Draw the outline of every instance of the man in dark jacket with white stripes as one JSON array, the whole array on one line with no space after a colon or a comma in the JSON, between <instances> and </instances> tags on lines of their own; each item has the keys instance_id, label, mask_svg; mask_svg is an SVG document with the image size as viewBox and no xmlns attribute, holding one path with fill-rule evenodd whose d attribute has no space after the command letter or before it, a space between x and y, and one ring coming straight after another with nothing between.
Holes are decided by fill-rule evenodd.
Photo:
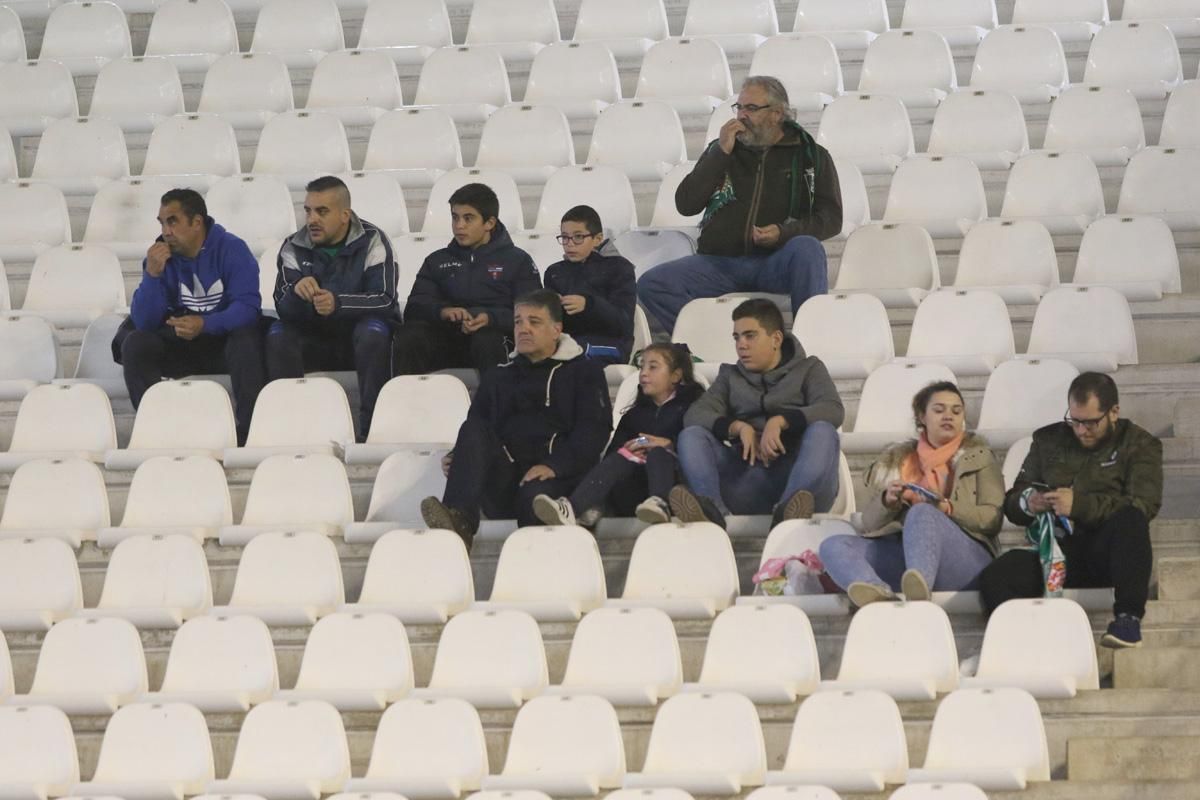
<instances>
[{"instance_id":1,"label":"man in dark jacket with white stripes","mask_svg":"<svg viewBox=\"0 0 1200 800\"><path fill-rule=\"evenodd\" d=\"M345 183L335 176L324 176L307 184L305 203L306 225L285 241L279 252L274 298L279 320L270 326L265 342L268 379L303 377L305 370L357 370L360 399L359 436L365 440L380 389L391 376L392 321L397 321L397 270L390 241L382 231L353 213L350 193Z\"/></svg>"}]
</instances>

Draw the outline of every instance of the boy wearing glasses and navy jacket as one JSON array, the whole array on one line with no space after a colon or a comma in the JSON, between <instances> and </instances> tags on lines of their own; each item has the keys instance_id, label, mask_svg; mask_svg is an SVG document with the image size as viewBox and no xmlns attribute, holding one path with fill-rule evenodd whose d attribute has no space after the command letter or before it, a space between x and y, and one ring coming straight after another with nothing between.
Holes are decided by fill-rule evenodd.
<instances>
[{"instance_id":1,"label":"boy wearing glasses and navy jacket","mask_svg":"<svg viewBox=\"0 0 1200 800\"><path fill-rule=\"evenodd\" d=\"M1068 409L1063 421L1037 429L1022 468L1005 499L1004 512L1010 521L1024 528L1049 511L1065 571L1065 588L1114 587L1114 618L1100 644L1112 648L1135 647L1141 644L1140 620L1144 616L1152 565L1149 525L1160 509L1163 489L1162 441L1129 420L1119 418L1118 389L1110 376L1089 371L1076 377L1068 390ZM979 587L986 614L1010 598L1044 596L1050 582L1038 551L1025 549L1008 551L982 570Z\"/></svg>"},{"instance_id":2,"label":"boy wearing glasses and navy jacket","mask_svg":"<svg viewBox=\"0 0 1200 800\"><path fill-rule=\"evenodd\" d=\"M564 313L563 330L583 348L586 356L606 364L625 364L629 362L633 343L633 324L636 301L636 279L633 265L617 253L611 242L604 238L602 224L598 214L591 206L581 205L570 209L563 216L558 240L564 251L564 259L547 268L544 278L544 286L560 295Z\"/></svg>"}]
</instances>

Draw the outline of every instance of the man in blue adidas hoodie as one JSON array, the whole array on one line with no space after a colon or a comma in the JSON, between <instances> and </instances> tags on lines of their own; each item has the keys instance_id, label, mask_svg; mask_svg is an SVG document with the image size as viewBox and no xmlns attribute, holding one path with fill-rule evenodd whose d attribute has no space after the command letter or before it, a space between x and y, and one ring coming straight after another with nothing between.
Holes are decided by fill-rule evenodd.
<instances>
[{"instance_id":1,"label":"man in blue adidas hoodie","mask_svg":"<svg viewBox=\"0 0 1200 800\"><path fill-rule=\"evenodd\" d=\"M472 367L481 371L506 362L514 320L513 305L518 297L541 288L540 277L529 254L514 245L504 225L498 220L499 202L492 188L478 183L461 186L449 199L454 238L446 247L427 256L417 275L404 311L404 324L395 336L395 374L423 374L439 369Z\"/></svg>"},{"instance_id":2,"label":"man in blue adidas hoodie","mask_svg":"<svg viewBox=\"0 0 1200 800\"><path fill-rule=\"evenodd\" d=\"M379 391L391 376L392 320L397 321L397 270L390 241L380 229L353 213L349 188L336 176L322 176L307 184L305 203L306 225L285 241L278 254L274 298L279 320L270 325L265 344L268 379L303 377L305 370L357 370L360 400L359 437L366 440Z\"/></svg>"},{"instance_id":3,"label":"man in blue adidas hoodie","mask_svg":"<svg viewBox=\"0 0 1200 800\"><path fill-rule=\"evenodd\" d=\"M243 445L257 396L265 382L263 351L257 324L261 308L257 261L245 243L209 217L203 196L191 189L172 189L162 196L158 219L163 233L149 249L143 263L143 277L132 299L130 320L119 330L113 344L114 358L123 365L125 381L135 410L149 387L166 377L177 378L192 374L229 372L232 381L238 440Z\"/></svg>"}]
</instances>

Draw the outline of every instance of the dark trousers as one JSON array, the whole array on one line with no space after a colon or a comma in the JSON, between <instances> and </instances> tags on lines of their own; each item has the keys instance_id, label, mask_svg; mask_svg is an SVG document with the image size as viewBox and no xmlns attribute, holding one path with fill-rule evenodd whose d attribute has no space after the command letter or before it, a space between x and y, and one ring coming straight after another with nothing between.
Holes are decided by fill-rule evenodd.
<instances>
[{"instance_id":1,"label":"dark trousers","mask_svg":"<svg viewBox=\"0 0 1200 800\"><path fill-rule=\"evenodd\" d=\"M584 476L569 498L576 513L603 507L606 501L617 516L632 516L638 504L653 495L665 500L670 490L677 483L676 458L665 447L648 450L646 465L635 464L617 452L610 453Z\"/></svg>"},{"instance_id":2,"label":"dark trousers","mask_svg":"<svg viewBox=\"0 0 1200 800\"><path fill-rule=\"evenodd\" d=\"M379 392L391 376L392 329L386 320L374 316L355 321L310 324L276 321L271 324L266 335L265 352L267 375L270 380L303 377L306 371L354 369L357 373L360 400L359 437L365 439L370 426Z\"/></svg>"},{"instance_id":3,"label":"dark trousers","mask_svg":"<svg viewBox=\"0 0 1200 800\"><path fill-rule=\"evenodd\" d=\"M416 321L403 323L396 333L394 343L394 362L396 375L424 374L437 370L451 368L472 368L482 371L507 361L509 349L505 332L493 326L488 326L472 334L464 334L457 323Z\"/></svg>"},{"instance_id":4,"label":"dark trousers","mask_svg":"<svg viewBox=\"0 0 1200 800\"><path fill-rule=\"evenodd\" d=\"M1139 618L1144 617L1152 565L1152 552L1148 520L1140 511L1130 506L1122 509L1096 527L1089 529L1077 527L1075 533L1059 540L1066 564L1066 588L1114 588L1114 614L1131 614ZM1002 603L1013 598L1041 597L1045 592L1040 559L1033 550L1014 550L1003 554L984 569L980 576L980 591L985 613L989 614Z\"/></svg>"},{"instance_id":5,"label":"dark trousers","mask_svg":"<svg viewBox=\"0 0 1200 800\"><path fill-rule=\"evenodd\" d=\"M444 504L462 512L473 520L478 520L481 511L492 519L516 518L519 526L536 526L542 524L532 510L532 499L542 492L556 498L567 494L575 487L576 479L552 478L519 485L527 470L535 465L513 462L500 440L486 423L468 418L460 428L443 499Z\"/></svg>"},{"instance_id":6,"label":"dark trousers","mask_svg":"<svg viewBox=\"0 0 1200 800\"><path fill-rule=\"evenodd\" d=\"M145 392L153 385L164 378L179 378L196 374L230 374L232 384L238 445L244 445L256 399L266 380L261 336L257 325L247 325L221 335L202 334L191 341L177 337L172 328L165 326L153 331L131 330L120 344L125 380L133 407L137 409Z\"/></svg>"}]
</instances>

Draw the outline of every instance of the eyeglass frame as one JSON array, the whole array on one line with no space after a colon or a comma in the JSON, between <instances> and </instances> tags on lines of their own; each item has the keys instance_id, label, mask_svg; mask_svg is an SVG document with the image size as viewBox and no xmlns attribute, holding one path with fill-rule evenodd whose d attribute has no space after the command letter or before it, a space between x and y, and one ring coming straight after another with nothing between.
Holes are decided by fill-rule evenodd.
<instances>
[{"instance_id":1,"label":"eyeglass frame","mask_svg":"<svg viewBox=\"0 0 1200 800\"><path fill-rule=\"evenodd\" d=\"M1103 412L1101 416L1091 419L1077 419L1070 416L1069 410L1064 414L1063 421L1065 423L1073 429L1078 428L1082 428L1087 431L1092 432L1097 430L1101 422L1109 418L1109 414L1112 410L1111 407Z\"/></svg>"},{"instance_id":2,"label":"eyeglass frame","mask_svg":"<svg viewBox=\"0 0 1200 800\"><path fill-rule=\"evenodd\" d=\"M563 234L559 234L554 237L557 242L561 245L565 245L569 242L576 245L582 244L586 239L602 236L602 233L576 233L571 235Z\"/></svg>"},{"instance_id":3,"label":"eyeglass frame","mask_svg":"<svg viewBox=\"0 0 1200 800\"><path fill-rule=\"evenodd\" d=\"M752 104L743 104L735 102L730 107L736 114L742 110L744 110L748 113L753 114L775 107L776 104L768 104L764 105Z\"/></svg>"}]
</instances>

